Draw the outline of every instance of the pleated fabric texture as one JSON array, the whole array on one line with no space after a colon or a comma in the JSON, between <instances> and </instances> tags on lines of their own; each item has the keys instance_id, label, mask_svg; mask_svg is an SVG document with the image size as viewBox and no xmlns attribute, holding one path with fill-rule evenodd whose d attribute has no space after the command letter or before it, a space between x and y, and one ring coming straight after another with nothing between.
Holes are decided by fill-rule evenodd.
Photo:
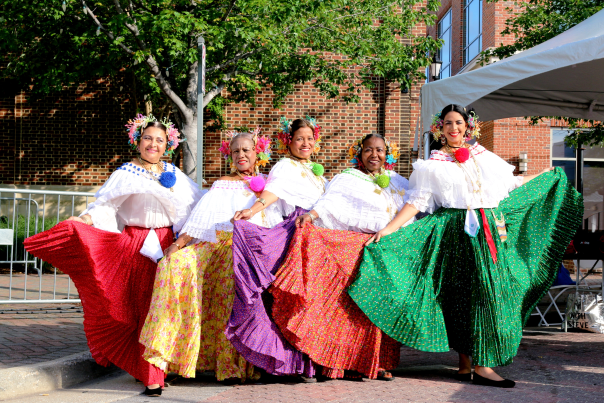
<instances>
[{"instance_id":1,"label":"pleated fabric texture","mask_svg":"<svg viewBox=\"0 0 604 403\"><path fill-rule=\"evenodd\" d=\"M275 282L269 290L274 297L273 317L286 339L297 348L307 354L315 362L323 366L323 374L333 378L343 378L345 370L357 371L372 379L377 378L379 368L392 369L398 365L400 356L400 344L385 334L371 322L346 293L346 289L355 280L363 252L364 243L371 235L348 231L325 229L308 225L297 230L292 241L285 261L277 273Z\"/></svg>"},{"instance_id":2,"label":"pleated fabric texture","mask_svg":"<svg viewBox=\"0 0 604 403\"><path fill-rule=\"evenodd\" d=\"M555 280L563 254L582 220L583 208L582 196L569 184L563 171L558 168L554 171L543 174L515 190L494 209L484 209L497 251L497 263L493 263L482 227L475 238L469 237L463 230L466 210L441 208L431 215L382 239L366 248L357 279L348 290L349 294L371 321L392 337L408 346L424 351L443 352L452 348L461 353L472 355L475 364L490 367L510 364L516 354L522 335L522 329L533 309ZM501 242L492 213L506 218L507 241Z\"/></svg>"},{"instance_id":3,"label":"pleated fabric texture","mask_svg":"<svg viewBox=\"0 0 604 403\"><path fill-rule=\"evenodd\" d=\"M149 309L157 265L139 252L150 229L135 227L125 227L121 234L101 230L75 221L64 221L49 230L26 239L24 244L29 253L51 264L70 276L78 290L84 311L84 328L91 353L97 364L108 366L111 362L146 384L164 384L165 372L143 359L144 346L137 342ZM172 243L173 235L170 228L155 229L162 248L166 248Z\"/></svg>"},{"instance_id":4,"label":"pleated fabric texture","mask_svg":"<svg viewBox=\"0 0 604 403\"><path fill-rule=\"evenodd\" d=\"M285 258L288 246L295 232L295 218L307 211L297 208L288 218L278 225L270 229L258 226L247 221L241 220L235 222L233 237L233 263L236 295L233 308L225 334L237 350L247 361L273 375L294 375L301 374L313 377L315 369L310 359L291 345L283 336L272 319L270 313L273 298L266 290L275 279L274 275Z\"/></svg>"},{"instance_id":5,"label":"pleated fabric texture","mask_svg":"<svg viewBox=\"0 0 604 403\"><path fill-rule=\"evenodd\" d=\"M218 231L217 236L217 243L203 242L185 248L171 255L170 259L161 262L158 266L153 295L148 315L139 341L146 347L144 357L149 362L167 371L174 372L185 377L195 377L195 371L214 371L219 381L231 378L239 378L243 381L259 379L260 375L235 349L227 339L224 333L233 305L235 294L232 249L232 232Z\"/></svg>"}]
</instances>

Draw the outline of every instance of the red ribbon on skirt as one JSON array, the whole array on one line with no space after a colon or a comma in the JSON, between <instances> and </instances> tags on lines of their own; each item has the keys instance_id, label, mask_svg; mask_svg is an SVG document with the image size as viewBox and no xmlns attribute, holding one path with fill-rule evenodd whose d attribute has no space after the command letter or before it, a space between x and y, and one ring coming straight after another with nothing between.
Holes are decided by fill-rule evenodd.
<instances>
[{"instance_id":1,"label":"red ribbon on skirt","mask_svg":"<svg viewBox=\"0 0 604 403\"><path fill-rule=\"evenodd\" d=\"M489 248L490 253L494 263L496 264L497 260L497 252L495 244L490 231L489 225L484 211L481 207L480 211L482 218L485 235L486 240Z\"/></svg>"}]
</instances>

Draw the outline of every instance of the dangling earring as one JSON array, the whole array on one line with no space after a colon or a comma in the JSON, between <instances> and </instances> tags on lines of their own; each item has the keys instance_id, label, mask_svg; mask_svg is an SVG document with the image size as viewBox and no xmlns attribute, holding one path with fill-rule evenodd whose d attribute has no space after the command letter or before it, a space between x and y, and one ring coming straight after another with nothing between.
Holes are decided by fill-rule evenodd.
<instances>
[{"instance_id":1,"label":"dangling earring","mask_svg":"<svg viewBox=\"0 0 604 403\"><path fill-rule=\"evenodd\" d=\"M441 133L440 140L441 144L444 145L446 144L446 138L443 133L442 135Z\"/></svg>"},{"instance_id":2,"label":"dangling earring","mask_svg":"<svg viewBox=\"0 0 604 403\"><path fill-rule=\"evenodd\" d=\"M235 173L237 170L235 165L234 162L231 162L230 166L231 170L231 173Z\"/></svg>"}]
</instances>

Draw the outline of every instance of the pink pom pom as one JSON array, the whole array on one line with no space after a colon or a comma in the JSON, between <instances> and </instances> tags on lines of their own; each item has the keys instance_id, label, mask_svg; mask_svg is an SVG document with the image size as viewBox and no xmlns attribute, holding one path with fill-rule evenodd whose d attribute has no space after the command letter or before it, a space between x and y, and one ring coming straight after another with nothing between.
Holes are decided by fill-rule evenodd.
<instances>
[{"instance_id":1,"label":"pink pom pom","mask_svg":"<svg viewBox=\"0 0 604 403\"><path fill-rule=\"evenodd\" d=\"M264 190L265 186L265 179L260 176L256 176L251 179L249 185L252 191L257 192L261 192Z\"/></svg>"},{"instance_id":2,"label":"pink pom pom","mask_svg":"<svg viewBox=\"0 0 604 403\"><path fill-rule=\"evenodd\" d=\"M461 148L456 151L455 152L455 157L460 163L464 163L465 162L469 159L470 155L469 150L465 148Z\"/></svg>"}]
</instances>

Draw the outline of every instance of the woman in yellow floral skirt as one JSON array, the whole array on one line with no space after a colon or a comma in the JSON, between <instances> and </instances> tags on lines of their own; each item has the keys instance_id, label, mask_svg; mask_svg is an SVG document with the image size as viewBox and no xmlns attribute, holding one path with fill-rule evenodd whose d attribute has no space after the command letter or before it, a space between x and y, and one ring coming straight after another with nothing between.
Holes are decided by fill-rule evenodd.
<instances>
[{"instance_id":1,"label":"woman in yellow floral skirt","mask_svg":"<svg viewBox=\"0 0 604 403\"><path fill-rule=\"evenodd\" d=\"M149 362L167 371L175 372L184 377L194 377L196 371L214 371L218 381L239 379L243 382L248 379L259 379L259 373L233 348L224 333L233 305L235 294L233 267L231 219L237 211L251 207L264 188L265 177L258 173L258 166L268 163L270 156L270 139L259 135L259 128L249 133L230 133L231 140L223 142L220 150L233 168L232 174L218 179L197 205L185 224L179 237L165 252L165 257L158 267L150 309L139 341L146 347L144 357ZM275 204L253 218L256 224L270 228L282 221L281 212Z\"/></svg>"}]
</instances>

